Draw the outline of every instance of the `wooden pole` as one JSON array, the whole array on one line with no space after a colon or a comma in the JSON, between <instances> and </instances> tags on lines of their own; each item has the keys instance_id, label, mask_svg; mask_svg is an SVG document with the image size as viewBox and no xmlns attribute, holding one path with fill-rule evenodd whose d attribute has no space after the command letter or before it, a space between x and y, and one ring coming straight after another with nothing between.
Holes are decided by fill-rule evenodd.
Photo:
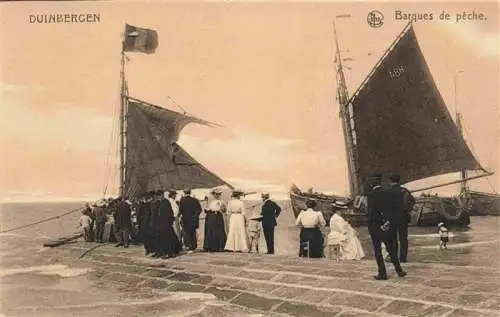
<instances>
[{"instance_id":1,"label":"wooden pole","mask_svg":"<svg viewBox=\"0 0 500 317\"><path fill-rule=\"evenodd\" d=\"M470 180L486 177L490 176L494 174L494 172L490 172L488 173L476 176L463 179L445 183L427 187L417 189L413 190L410 190L410 192L415 193L413 192L418 192L435 188L451 185L456 184Z\"/></svg>"}]
</instances>

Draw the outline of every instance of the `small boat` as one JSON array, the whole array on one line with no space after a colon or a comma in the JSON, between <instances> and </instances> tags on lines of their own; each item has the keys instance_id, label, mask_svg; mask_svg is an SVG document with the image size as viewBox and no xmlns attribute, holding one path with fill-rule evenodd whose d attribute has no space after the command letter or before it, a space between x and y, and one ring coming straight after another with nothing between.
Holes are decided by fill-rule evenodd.
<instances>
[{"instance_id":1,"label":"small boat","mask_svg":"<svg viewBox=\"0 0 500 317\"><path fill-rule=\"evenodd\" d=\"M385 52L355 92L349 98L334 22L334 33L336 45L337 99L339 104L347 157L347 166L350 194L346 197L309 192L304 192L293 184L290 193L291 203L296 217L305 206L305 199L315 198L328 223L331 216L332 204L342 200L347 207L343 213L350 222L356 224L366 224L366 199L362 188L366 181L372 174L381 174L387 177L392 174L401 175L402 184L449 173L462 172L460 180L413 190L414 193L452 184L464 183L474 179L493 175L482 167L472 153L463 137L459 126L453 120L433 79L417 40L412 24L407 25ZM435 225L440 221L445 221L448 225L465 223L470 207L469 195L465 192L455 197L416 196L416 203L411 214L411 225ZM480 175L467 177L465 171L480 171Z\"/></svg>"}]
</instances>

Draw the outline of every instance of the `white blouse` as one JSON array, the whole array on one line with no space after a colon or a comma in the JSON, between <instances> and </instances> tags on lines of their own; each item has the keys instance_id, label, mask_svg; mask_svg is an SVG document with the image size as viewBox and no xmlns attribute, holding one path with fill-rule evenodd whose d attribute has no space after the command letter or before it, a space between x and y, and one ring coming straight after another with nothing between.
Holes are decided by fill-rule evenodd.
<instances>
[{"instance_id":1,"label":"white blouse","mask_svg":"<svg viewBox=\"0 0 500 317\"><path fill-rule=\"evenodd\" d=\"M226 210L228 214L235 213L239 213L243 214L245 213L245 209L244 205L242 201L238 199L234 199L229 201L228 205Z\"/></svg>"},{"instance_id":2,"label":"white blouse","mask_svg":"<svg viewBox=\"0 0 500 317\"><path fill-rule=\"evenodd\" d=\"M319 212L315 211L310 208L307 208L309 209L300 212L295 222L296 226L302 226L305 228L324 227L326 226L326 222L321 212Z\"/></svg>"}]
</instances>

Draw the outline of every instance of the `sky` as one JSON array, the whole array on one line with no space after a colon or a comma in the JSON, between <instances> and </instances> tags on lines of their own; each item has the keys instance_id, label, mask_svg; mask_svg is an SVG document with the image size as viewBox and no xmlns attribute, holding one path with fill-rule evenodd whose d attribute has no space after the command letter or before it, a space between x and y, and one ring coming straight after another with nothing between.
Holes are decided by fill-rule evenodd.
<instances>
[{"instance_id":1,"label":"sky","mask_svg":"<svg viewBox=\"0 0 500 317\"><path fill-rule=\"evenodd\" d=\"M119 102L121 36L125 23L157 30L160 44L152 55L130 53L126 68L130 96L179 111L173 100L191 114L223 125L219 128L191 125L184 129L179 142L190 154L212 171L235 186L250 191L269 191L284 197L292 182L303 188L313 187L319 191L347 194L348 190L345 148L335 97L336 86L333 59L335 49L332 22L336 15L351 14L350 18L337 19L336 25L343 57L348 57L346 76L349 93L356 89L385 50L409 21L395 20L395 11L410 13L433 13L434 21L416 21L414 27L419 43L438 87L451 113L455 113L455 104L463 115L467 142L483 167L498 172L499 156L499 8L497 3L435 3L410 4L379 2L349 4L330 2L305 3L275 2L232 3L212 2L55 2L1 3L0 36L0 147L0 200L87 200L101 197L107 184L107 194L117 193L117 143L111 132L116 130L116 113ZM58 24L29 24L29 14L96 13L100 15L100 23ZM495 176L471 182L472 189L490 192L499 188L500 176ZM486 14L486 21L455 21L455 13L474 10ZM368 27L367 16L372 9L384 14L384 24L378 28ZM449 175L408 184L412 188L456 179L458 175ZM458 185L441 188L437 193L456 193ZM438 21L438 16L443 10L451 14L451 21ZM458 70L464 71L457 75L457 92L454 98L453 77Z\"/></svg>"}]
</instances>

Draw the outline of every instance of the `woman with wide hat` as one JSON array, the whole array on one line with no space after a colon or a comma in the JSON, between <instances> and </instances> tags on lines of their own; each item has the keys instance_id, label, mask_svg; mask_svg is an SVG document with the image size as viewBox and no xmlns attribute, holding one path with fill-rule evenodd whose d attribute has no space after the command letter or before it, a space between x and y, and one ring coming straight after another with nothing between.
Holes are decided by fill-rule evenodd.
<instances>
[{"instance_id":1,"label":"woman with wide hat","mask_svg":"<svg viewBox=\"0 0 500 317\"><path fill-rule=\"evenodd\" d=\"M240 198L245 193L240 190L233 190L232 197L228 204L227 209L229 225L227 240L225 246L225 250L229 251L238 252L248 252L248 237L246 231L246 227L245 208L243 203Z\"/></svg>"},{"instance_id":2,"label":"woman with wide hat","mask_svg":"<svg viewBox=\"0 0 500 317\"><path fill-rule=\"evenodd\" d=\"M296 225L301 227L300 236L299 257L319 258L323 256L323 240L322 233L320 229L325 227L326 223L322 213L315 211L317 204L315 200L311 199L307 199L306 204L307 209L300 212L296 220Z\"/></svg>"},{"instance_id":3,"label":"woman with wide hat","mask_svg":"<svg viewBox=\"0 0 500 317\"><path fill-rule=\"evenodd\" d=\"M224 220L224 216L223 216L226 212L226 207L222 200L222 191L217 188L211 191L214 198L208 205L208 208L206 209L204 246L203 247L204 251L213 252L219 252L223 251L226 243L226 234Z\"/></svg>"}]
</instances>

